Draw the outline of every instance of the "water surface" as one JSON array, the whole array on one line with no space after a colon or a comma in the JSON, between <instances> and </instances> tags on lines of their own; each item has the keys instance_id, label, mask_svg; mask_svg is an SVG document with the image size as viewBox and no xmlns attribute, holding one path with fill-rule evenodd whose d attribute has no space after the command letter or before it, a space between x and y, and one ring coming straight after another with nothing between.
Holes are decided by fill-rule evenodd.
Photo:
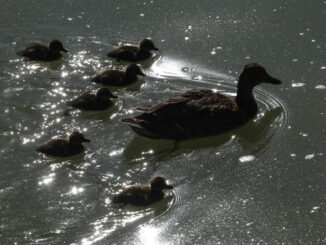
<instances>
[{"instance_id":1,"label":"water surface","mask_svg":"<svg viewBox=\"0 0 326 245\"><path fill-rule=\"evenodd\" d=\"M281 1L221 1L98 1L14 1L1 1L0 18L0 140L1 144L0 157L0 240L2 244L321 244L326 243L325 174L325 91L326 1L285 0ZM237 76L246 63L257 62L265 66L269 73L284 82L279 86L265 84L254 89L260 110L257 117L242 127L221 135L182 142L177 150L171 152L174 142L165 140L151 140L137 136L118 119L138 114L131 109L137 105L149 105L191 89L208 88L235 97ZM160 50L152 60L141 64L147 76L136 83L125 88L112 88L119 97L114 108L100 113L78 111L67 117L63 116L67 101L85 91L92 91L101 87L91 83L90 78L103 69L110 67L122 69L124 65L106 58L106 53L119 43L135 43L149 36ZM126 185L146 184L150 178L158 175L163 176L176 188L162 201L147 208L121 208L111 204L111 197ZM92 140L84 154L70 158L59 159L45 157L35 152L36 146L54 136L64 137L76 128ZM48 63L23 60L15 54L29 42L37 40L47 42L54 38L61 40L69 52L63 59Z\"/></svg>"}]
</instances>

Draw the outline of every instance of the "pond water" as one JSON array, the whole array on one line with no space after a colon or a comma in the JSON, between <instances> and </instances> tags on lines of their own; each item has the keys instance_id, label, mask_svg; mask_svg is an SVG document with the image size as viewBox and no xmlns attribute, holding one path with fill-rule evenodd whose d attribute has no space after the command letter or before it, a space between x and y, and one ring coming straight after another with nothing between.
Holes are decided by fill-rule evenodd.
<instances>
[{"instance_id":1,"label":"pond water","mask_svg":"<svg viewBox=\"0 0 326 245\"><path fill-rule=\"evenodd\" d=\"M36 1L13 0L1 1L0 16L0 213L0 244L322 244L326 243L326 163L325 159L326 51L326 2L322 0L311 1L299 0L237 0L115 1L88 1L80 0ZM235 96L237 76L246 63L257 62L263 65L271 75L283 81L282 86L264 84L253 90L259 106L259 114L244 126L221 135L184 141L172 152L174 142L166 140L152 140L138 136L119 119L138 114L132 108L138 105L149 105L191 89L209 88L230 96ZM125 65L106 58L106 54L120 43L134 44L146 37L151 38L160 50L152 59L141 64L146 75L135 84L122 88L111 88L119 96L113 108L100 113L75 111L69 116L63 116L67 101L83 92L96 90L101 87L90 82L91 77L107 67L122 69ZM147 208L121 207L112 205L110 198L125 186L137 184L146 185L152 176L164 176L175 189L166 193L165 199ZM52 137L65 137L74 130L80 130L91 140L84 155L62 159L45 157L34 150L37 146ZM61 40L69 52L60 60L52 62L36 62L23 59L15 54L30 42L37 40L45 42L55 38Z\"/></svg>"}]
</instances>

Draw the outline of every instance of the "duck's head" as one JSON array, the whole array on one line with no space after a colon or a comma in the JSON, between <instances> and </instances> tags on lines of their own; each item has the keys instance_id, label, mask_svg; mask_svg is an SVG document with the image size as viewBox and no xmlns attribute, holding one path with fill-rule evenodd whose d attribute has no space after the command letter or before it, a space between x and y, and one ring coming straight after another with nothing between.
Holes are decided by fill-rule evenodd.
<instances>
[{"instance_id":1,"label":"duck's head","mask_svg":"<svg viewBox=\"0 0 326 245\"><path fill-rule=\"evenodd\" d=\"M264 67L256 63L252 63L245 65L242 71L239 76L239 85L247 86L248 87L252 87L252 88L261 83L281 84L281 81L269 75L266 71Z\"/></svg>"},{"instance_id":2,"label":"duck's head","mask_svg":"<svg viewBox=\"0 0 326 245\"><path fill-rule=\"evenodd\" d=\"M151 179L150 183L151 189L156 191L160 191L164 189L170 189L174 188L172 186L167 184L165 179L162 177L155 177Z\"/></svg>"},{"instance_id":3,"label":"duck's head","mask_svg":"<svg viewBox=\"0 0 326 245\"><path fill-rule=\"evenodd\" d=\"M140 42L140 49L149 51L152 50L158 50L158 48L156 48L152 40L148 39L142 39Z\"/></svg>"},{"instance_id":4,"label":"duck's head","mask_svg":"<svg viewBox=\"0 0 326 245\"><path fill-rule=\"evenodd\" d=\"M117 96L113 95L111 91L107 88L100 88L96 93L97 98L98 98L106 100L112 98L117 98Z\"/></svg>"},{"instance_id":5,"label":"duck's head","mask_svg":"<svg viewBox=\"0 0 326 245\"><path fill-rule=\"evenodd\" d=\"M146 76L145 75L142 71L138 65L134 64L131 64L127 66L126 69L126 73L129 75L134 76L138 75L142 76Z\"/></svg>"},{"instance_id":6,"label":"duck's head","mask_svg":"<svg viewBox=\"0 0 326 245\"><path fill-rule=\"evenodd\" d=\"M68 139L69 143L76 144L78 144L84 142L90 142L90 140L85 138L83 134L77 131L75 131L69 135Z\"/></svg>"},{"instance_id":7,"label":"duck's head","mask_svg":"<svg viewBox=\"0 0 326 245\"><path fill-rule=\"evenodd\" d=\"M50 41L49 45L49 49L52 51L57 52L68 52L63 46L63 44L58 40L54 40Z\"/></svg>"}]
</instances>

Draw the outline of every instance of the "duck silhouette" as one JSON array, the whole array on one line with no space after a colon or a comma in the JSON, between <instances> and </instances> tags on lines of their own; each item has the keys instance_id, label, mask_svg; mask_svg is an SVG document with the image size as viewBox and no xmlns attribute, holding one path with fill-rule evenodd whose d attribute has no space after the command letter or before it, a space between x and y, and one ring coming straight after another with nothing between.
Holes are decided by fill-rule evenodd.
<instances>
[{"instance_id":1,"label":"duck silhouette","mask_svg":"<svg viewBox=\"0 0 326 245\"><path fill-rule=\"evenodd\" d=\"M16 54L20 56L29 58L31 60L50 61L58 59L62 57L62 52L68 52L63 46L63 45L60 41L56 40L51 40L48 45L45 45L41 43L35 42L29 45L25 48Z\"/></svg>"},{"instance_id":2,"label":"duck silhouette","mask_svg":"<svg viewBox=\"0 0 326 245\"><path fill-rule=\"evenodd\" d=\"M87 92L68 102L67 101L67 105L78 109L87 110L105 110L112 106L114 103L113 98L117 98L117 96L113 95L109 89L107 88L101 88L95 94Z\"/></svg>"},{"instance_id":3,"label":"duck silhouette","mask_svg":"<svg viewBox=\"0 0 326 245\"><path fill-rule=\"evenodd\" d=\"M157 177L152 178L150 181L150 186L132 186L128 188L127 188L118 194L113 197L113 203L116 203L129 204L137 206L147 206L159 201L163 199L164 198L164 194L163 190L166 189L172 189L173 187L172 186L167 184L165 179L162 177L157 176Z\"/></svg>"},{"instance_id":4,"label":"duck silhouette","mask_svg":"<svg viewBox=\"0 0 326 245\"><path fill-rule=\"evenodd\" d=\"M37 147L36 150L37 151L46 155L57 157L65 157L75 155L82 153L85 149L83 145L82 146L82 142L90 142L90 140L85 138L83 134L77 131L72 132L67 139L61 138L55 139L51 139Z\"/></svg>"},{"instance_id":5,"label":"duck silhouette","mask_svg":"<svg viewBox=\"0 0 326 245\"><path fill-rule=\"evenodd\" d=\"M269 75L266 71L264 67L256 63L250 63L245 66L240 74L237 89L237 95L235 99L220 94L207 89L199 90L192 90L163 101L153 106L139 106L135 108L144 111L141 115L131 118L122 119L122 122L126 123L137 133L142 136L156 139L161 138L177 140L183 140L189 138L207 136L222 133L237 127L245 123L257 114L258 108L257 104L253 95L253 88L262 83L281 84L281 81Z\"/></svg>"},{"instance_id":6,"label":"duck silhouette","mask_svg":"<svg viewBox=\"0 0 326 245\"><path fill-rule=\"evenodd\" d=\"M112 69L104 71L101 73L92 78L91 81L95 82L96 83L100 83L109 86L124 86L128 85L137 81L138 79L137 75L144 76L146 75L141 71L140 67L135 64L131 64L126 67L125 71L113 70Z\"/></svg>"},{"instance_id":7,"label":"duck silhouette","mask_svg":"<svg viewBox=\"0 0 326 245\"><path fill-rule=\"evenodd\" d=\"M143 61L152 57L151 49L152 50L158 50L155 46L152 40L148 39L142 39L139 44L139 46L120 45L115 49L111 51L107 54L108 57L117 59L118 61L120 60L132 62L138 62Z\"/></svg>"}]
</instances>

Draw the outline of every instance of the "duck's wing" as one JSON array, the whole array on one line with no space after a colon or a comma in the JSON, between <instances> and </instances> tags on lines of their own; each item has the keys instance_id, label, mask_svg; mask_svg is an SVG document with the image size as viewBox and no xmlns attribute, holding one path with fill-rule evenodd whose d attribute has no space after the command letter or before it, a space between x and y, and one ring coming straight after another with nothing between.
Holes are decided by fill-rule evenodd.
<instances>
[{"instance_id":1,"label":"duck's wing","mask_svg":"<svg viewBox=\"0 0 326 245\"><path fill-rule=\"evenodd\" d=\"M77 108L89 110L95 109L98 107L97 98L95 94L85 93L84 93L73 100L68 102L67 101L67 105Z\"/></svg>"},{"instance_id":2,"label":"duck's wing","mask_svg":"<svg viewBox=\"0 0 326 245\"><path fill-rule=\"evenodd\" d=\"M137 58L139 52L139 48L135 46L120 46L110 52L106 55L112 58L115 58L128 61L135 61Z\"/></svg>"},{"instance_id":3,"label":"duck's wing","mask_svg":"<svg viewBox=\"0 0 326 245\"><path fill-rule=\"evenodd\" d=\"M121 85L123 82L125 77L125 73L121 71L115 70L107 70L97 75L91 79L93 82L97 83L101 83L105 85L113 85L113 86L117 85Z\"/></svg>"},{"instance_id":4,"label":"duck's wing","mask_svg":"<svg viewBox=\"0 0 326 245\"><path fill-rule=\"evenodd\" d=\"M48 56L49 50L48 52L48 47L40 43L33 43L31 44L19 52L17 54L21 56L27 57L33 60L46 60Z\"/></svg>"},{"instance_id":5,"label":"duck's wing","mask_svg":"<svg viewBox=\"0 0 326 245\"><path fill-rule=\"evenodd\" d=\"M237 103L233 99L218 93L215 93L211 90L192 90L169 99L150 107L140 107L136 108L145 111L145 113L133 118L122 119L122 121L128 124L139 134L152 138L184 139L185 138L215 134L225 131L235 126L240 119L237 117L239 116Z\"/></svg>"},{"instance_id":6,"label":"duck's wing","mask_svg":"<svg viewBox=\"0 0 326 245\"><path fill-rule=\"evenodd\" d=\"M42 144L38 147L37 146L36 151L43 153L47 155L58 156L64 156L68 153L69 147L68 149L68 144L67 140L63 139L52 139Z\"/></svg>"},{"instance_id":7,"label":"duck's wing","mask_svg":"<svg viewBox=\"0 0 326 245\"><path fill-rule=\"evenodd\" d=\"M120 193L114 196L113 198L113 202L116 203L120 203L138 205L146 205L148 201L148 197L149 189L145 187L132 186L124 190Z\"/></svg>"}]
</instances>

